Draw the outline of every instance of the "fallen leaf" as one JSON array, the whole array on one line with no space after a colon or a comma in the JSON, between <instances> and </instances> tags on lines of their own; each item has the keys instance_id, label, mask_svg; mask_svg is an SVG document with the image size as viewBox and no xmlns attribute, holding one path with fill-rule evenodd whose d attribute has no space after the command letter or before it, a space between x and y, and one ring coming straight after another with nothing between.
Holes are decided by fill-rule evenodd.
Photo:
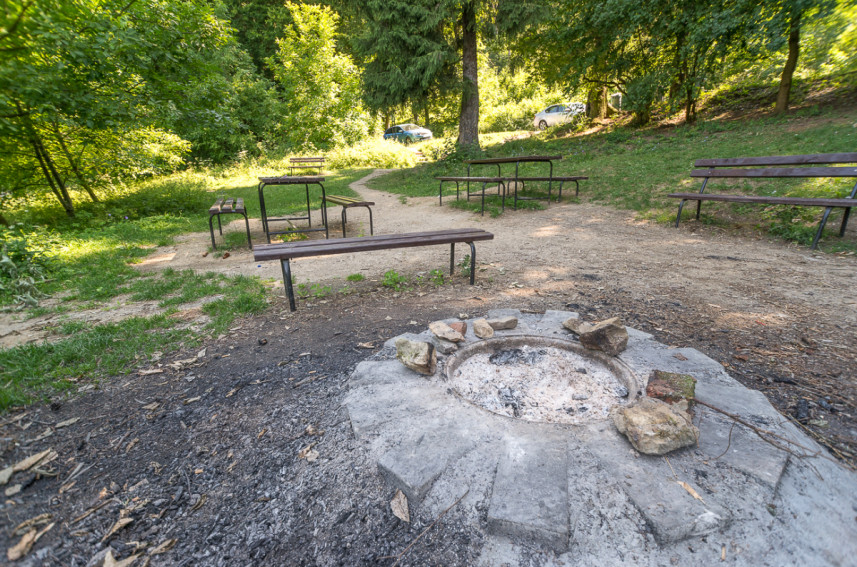
<instances>
[{"instance_id":1,"label":"fallen leaf","mask_svg":"<svg viewBox=\"0 0 857 567\"><path fill-rule=\"evenodd\" d=\"M259 439L267 433L267 428L263 428L259 433L257 436L257 439Z\"/></svg>"},{"instance_id":2,"label":"fallen leaf","mask_svg":"<svg viewBox=\"0 0 857 567\"><path fill-rule=\"evenodd\" d=\"M138 374L143 376L148 375L160 374L164 372L164 370L160 368L155 368L157 369L150 369L140 370L139 369Z\"/></svg>"},{"instance_id":3,"label":"fallen leaf","mask_svg":"<svg viewBox=\"0 0 857 567\"><path fill-rule=\"evenodd\" d=\"M125 451L126 455L139 441L139 438L136 438L131 441L130 441L126 447Z\"/></svg>"},{"instance_id":4,"label":"fallen leaf","mask_svg":"<svg viewBox=\"0 0 857 567\"><path fill-rule=\"evenodd\" d=\"M12 475L14 471L12 466L10 466L0 471L0 486L5 485L10 480Z\"/></svg>"},{"instance_id":5,"label":"fallen leaf","mask_svg":"<svg viewBox=\"0 0 857 567\"><path fill-rule=\"evenodd\" d=\"M7 559L10 561L16 561L26 555L31 549L35 541L36 536L39 531L33 528L23 536L17 544L7 550Z\"/></svg>"},{"instance_id":6,"label":"fallen leaf","mask_svg":"<svg viewBox=\"0 0 857 567\"><path fill-rule=\"evenodd\" d=\"M674 357L675 358L681 361L686 361L689 359L680 353L677 353L673 355Z\"/></svg>"},{"instance_id":7,"label":"fallen leaf","mask_svg":"<svg viewBox=\"0 0 857 567\"><path fill-rule=\"evenodd\" d=\"M52 514L48 513L45 513L29 519L17 525L11 533L15 536L19 535L32 527L49 523L52 518Z\"/></svg>"},{"instance_id":8,"label":"fallen leaf","mask_svg":"<svg viewBox=\"0 0 857 567\"><path fill-rule=\"evenodd\" d=\"M103 567L128 567L134 563L143 553L137 553L126 558L122 560L117 561L114 557L110 549L108 549L103 562Z\"/></svg>"},{"instance_id":9,"label":"fallen leaf","mask_svg":"<svg viewBox=\"0 0 857 567\"><path fill-rule=\"evenodd\" d=\"M149 411L153 411L157 409L160 405L158 402L152 402L152 403L142 406L142 409Z\"/></svg>"},{"instance_id":10,"label":"fallen leaf","mask_svg":"<svg viewBox=\"0 0 857 567\"><path fill-rule=\"evenodd\" d=\"M51 453L52 449L48 449L46 450L31 456L17 463L12 467L14 472L19 472L27 470L37 465Z\"/></svg>"},{"instance_id":11,"label":"fallen leaf","mask_svg":"<svg viewBox=\"0 0 857 567\"><path fill-rule=\"evenodd\" d=\"M177 539L168 539L163 542L154 548L150 550L149 555L155 555L165 553L174 547L177 543Z\"/></svg>"},{"instance_id":12,"label":"fallen leaf","mask_svg":"<svg viewBox=\"0 0 857 567\"><path fill-rule=\"evenodd\" d=\"M306 456L311 452L313 448L316 443L314 442L306 447L299 451L298 456L299 459L303 459L308 457Z\"/></svg>"},{"instance_id":13,"label":"fallen leaf","mask_svg":"<svg viewBox=\"0 0 857 567\"><path fill-rule=\"evenodd\" d=\"M704 503L703 499L690 485L683 481L677 481L679 485L683 487L691 496L700 501Z\"/></svg>"},{"instance_id":14,"label":"fallen leaf","mask_svg":"<svg viewBox=\"0 0 857 567\"><path fill-rule=\"evenodd\" d=\"M201 508L204 505L208 498L206 494L202 494L198 499L195 504L191 507L190 512L194 512Z\"/></svg>"},{"instance_id":15,"label":"fallen leaf","mask_svg":"<svg viewBox=\"0 0 857 567\"><path fill-rule=\"evenodd\" d=\"M409 523L410 521L409 511L407 498L401 490L397 490L390 504L393 514L402 521Z\"/></svg>"},{"instance_id":16,"label":"fallen leaf","mask_svg":"<svg viewBox=\"0 0 857 567\"><path fill-rule=\"evenodd\" d=\"M202 398L199 396L191 398L189 398L184 400L184 405L188 405L189 404L200 400Z\"/></svg>"},{"instance_id":17,"label":"fallen leaf","mask_svg":"<svg viewBox=\"0 0 857 567\"><path fill-rule=\"evenodd\" d=\"M238 390L238 388L234 388L228 392L225 397L228 398L234 395Z\"/></svg>"},{"instance_id":18,"label":"fallen leaf","mask_svg":"<svg viewBox=\"0 0 857 567\"><path fill-rule=\"evenodd\" d=\"M129 518L120 518L104 536L101 540L101 543L103 543L111 536L120 530L127 525L133 522L133 518Z\"/></svg>"},{"instance_id":19,"label":"fallen leaf","mask_svg":"<svg viewBox=\"0 0 857 567\"><path fill-rule=\"evenodd\" d=\"M75 417L64 421L59 423L54 427L58 429L63 428L72 425L80 420L80 418L79 417Z\"/></svg>"},{"instance_id":20,"label":"fallen leaf","mask_svg":"<svg viewBox=\"0 0 857 567\"><path fill-rule=\"evenodd\" d=\"M374 349L375 347L373 343L367 342L362 342L357 344L358 349L359 348L368 349Z\"/></svg>"},{"instance_id":21,"label":"fallen leaf","mask_svg":"<svg viewBox=\"0 0 857 567\"><path fill-rule=\"evenodd\" d=\"M319 452L315 450L311 450L306 454L305 459L306 457L307 462L311 463L315 461L320 456Z\"/></svg>"},{"instance_id":22,"label":"fallen leaf","mask_svg":"<svg viewBox=\"0 0 857 567\"><path fill-rule=\"evenodd\" d=\"M734 358L741 361L748 361L748 357L747 355L739 354L737 355L733 355L733 359Z\"/></svg>"},{"instance_id":23,"label":"fallen leaf","mask_svg":"<svg viewBox=\"0 0 857 567\"><path fill-rule=\"evenodd\" d=\"M197 353L197 359L201 359L201 358L205 357L207 349L205 348L202 349L202 350Z\"/></svg>"},{"instance_id":24,"label":"fallen leaf","mask_svg":"<svg viewBox=\"0 0 857 567\"><path fill-rule=\"evenodd\" d=\"M21 492L22 488L22 484L18 484L7 487L4 493L6 497L10 497L15 495Z\"/></svg>"}]
</instances>

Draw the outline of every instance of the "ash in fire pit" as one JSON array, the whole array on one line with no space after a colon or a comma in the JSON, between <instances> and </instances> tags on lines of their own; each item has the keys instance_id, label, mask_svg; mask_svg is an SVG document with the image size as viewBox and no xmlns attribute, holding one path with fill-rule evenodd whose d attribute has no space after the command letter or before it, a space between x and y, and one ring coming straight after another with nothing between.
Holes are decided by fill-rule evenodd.
<instances>
[{"instance_id":1,"label":"ash in fire pit","mask_svg":"<svg viewBox=\"0 0 857 567\"><path fill-rule=\"evenodd\" d=\"M528 421L575 424L606 419L609 411L614 405L627 403L630 391L636 391L636 381L632 373L617 362L597 353L587 353L574 343L537 337L516 337L483 341L463 349L452 358L447 367L447 378L453 387L463 398L491 412Z\"/></svg>"}]
</instances>

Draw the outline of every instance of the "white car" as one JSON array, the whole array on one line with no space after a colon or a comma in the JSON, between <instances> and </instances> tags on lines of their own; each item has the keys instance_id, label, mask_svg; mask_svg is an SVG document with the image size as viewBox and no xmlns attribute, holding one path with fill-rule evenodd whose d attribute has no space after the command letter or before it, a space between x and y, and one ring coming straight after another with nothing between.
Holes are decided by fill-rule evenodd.
<instances>
[{"instance_id":1,"label":"white car","mask_svg":"<svg viewBox=\"0 0 857 567\"><path fill-rule=\"evenodd\" d=\"M585 111L585 104L578 102L570 102L568 103L553 105L538 113L534 118L533 125L540 130L544 130L549 127L574 120L577 117L584 115Z\"/></svg>"}]
</instances>

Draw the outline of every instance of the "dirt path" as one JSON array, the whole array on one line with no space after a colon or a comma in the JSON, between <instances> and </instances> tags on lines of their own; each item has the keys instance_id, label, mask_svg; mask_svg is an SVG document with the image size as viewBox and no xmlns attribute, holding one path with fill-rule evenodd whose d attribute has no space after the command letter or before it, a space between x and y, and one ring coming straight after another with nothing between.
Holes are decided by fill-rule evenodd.
<instances>
[{"instance_id":1,"label":"dirt path","mask_svg":"<svg viewBox=\"0 0 857 567\"><path fill-rule=\"evenodd\" d=\"M389 513L390 494L362 445L353 437L342 402L350 369L390 337L460 313L479 315L493 308L575 310L587 321L616 316L670 345L696 348L722 363L734 378L765 393L785 416L798 416L806 430L853 464L857 461L857 366L853 346L857 330L857 257L814 253L807 248L727 233L689 222L679 230L636 220L633 213L587 204L553 204L543 211L510 211L495 220L439 205L434 197L401 199L367 188L366 177L351 186L365 198L376 202L376 234L439 228L477 226L495 234L495 240L477 245L477 285L470 288L460 276L438 288L427 282L398 293L377 284L388 269L410 276L448 266L448 248L442 247L301 259L292 266L298 282L315 282L341 289L348 274L361 273L368 277L348 294L334 293L323 299L300 300L295 314L279 298L263 316L241 322L225 337L207 344L204 351L173 353L154 373L120 376L69 402L33 407L0 423L3 465L51 447L60 454L53 466L59 477L15 476L23 490L0 506L9 527L46 512L58 524L37 543L32 564L84 565L108 544L118 557L128 557L145 544L144 554L175 538L174 548L152 558L152 565L387 565L435 519L419 509L408 526ZM485 539L468 518L454 510L414 546L401 565L475 565ZM140 269L214 270L280 279L279 266L255 264L248 250L234 250L228 259L206 256L208 233L184 235L175 246L158 250ZM349 236L368 231L368 217L358 209L349 216ZM9 529L0 531L0 547L7 548L19 540ZM107 534L121 516L135 520L116 535ZM528 565L549 565L550 558L535 549ZM309 446L320 454L313 464L298 455ZM76 417L81 421L62 429L55 426ZM254 224L254 242L262 241L259 223Z\"/></svg>"}]
</instances>

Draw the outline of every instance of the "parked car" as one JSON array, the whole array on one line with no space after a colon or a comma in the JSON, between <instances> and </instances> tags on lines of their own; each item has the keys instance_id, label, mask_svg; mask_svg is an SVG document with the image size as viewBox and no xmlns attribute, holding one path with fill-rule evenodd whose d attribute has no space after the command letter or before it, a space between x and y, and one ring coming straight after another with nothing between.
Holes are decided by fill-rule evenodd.
<instances>
[{"instance_id":1,"label":"parked car","mask_svg":"<svg viewBox=\"0 0 857 567\"><path fill-rule=\"evenodd\" d=\"M383 139L388 140L395 140L405 144L411 143L424 140L430 139L434 136L431 131L415 124L400 124L388 128L383 135Z\"/></svg>"},{"instance_id":2,"label":"parked car","mask_svg":"<svg viewBox=\"0 0 857 567\"><path fill-rule=\"evenodd\" d=\"M563 123L568 122L585 115L585 104L578 102L568 102L570 103L559 104L550 106L536 115L533 120L533 125L540 130L544 130L548 127Z\"/></svg>"}]
</instances>

